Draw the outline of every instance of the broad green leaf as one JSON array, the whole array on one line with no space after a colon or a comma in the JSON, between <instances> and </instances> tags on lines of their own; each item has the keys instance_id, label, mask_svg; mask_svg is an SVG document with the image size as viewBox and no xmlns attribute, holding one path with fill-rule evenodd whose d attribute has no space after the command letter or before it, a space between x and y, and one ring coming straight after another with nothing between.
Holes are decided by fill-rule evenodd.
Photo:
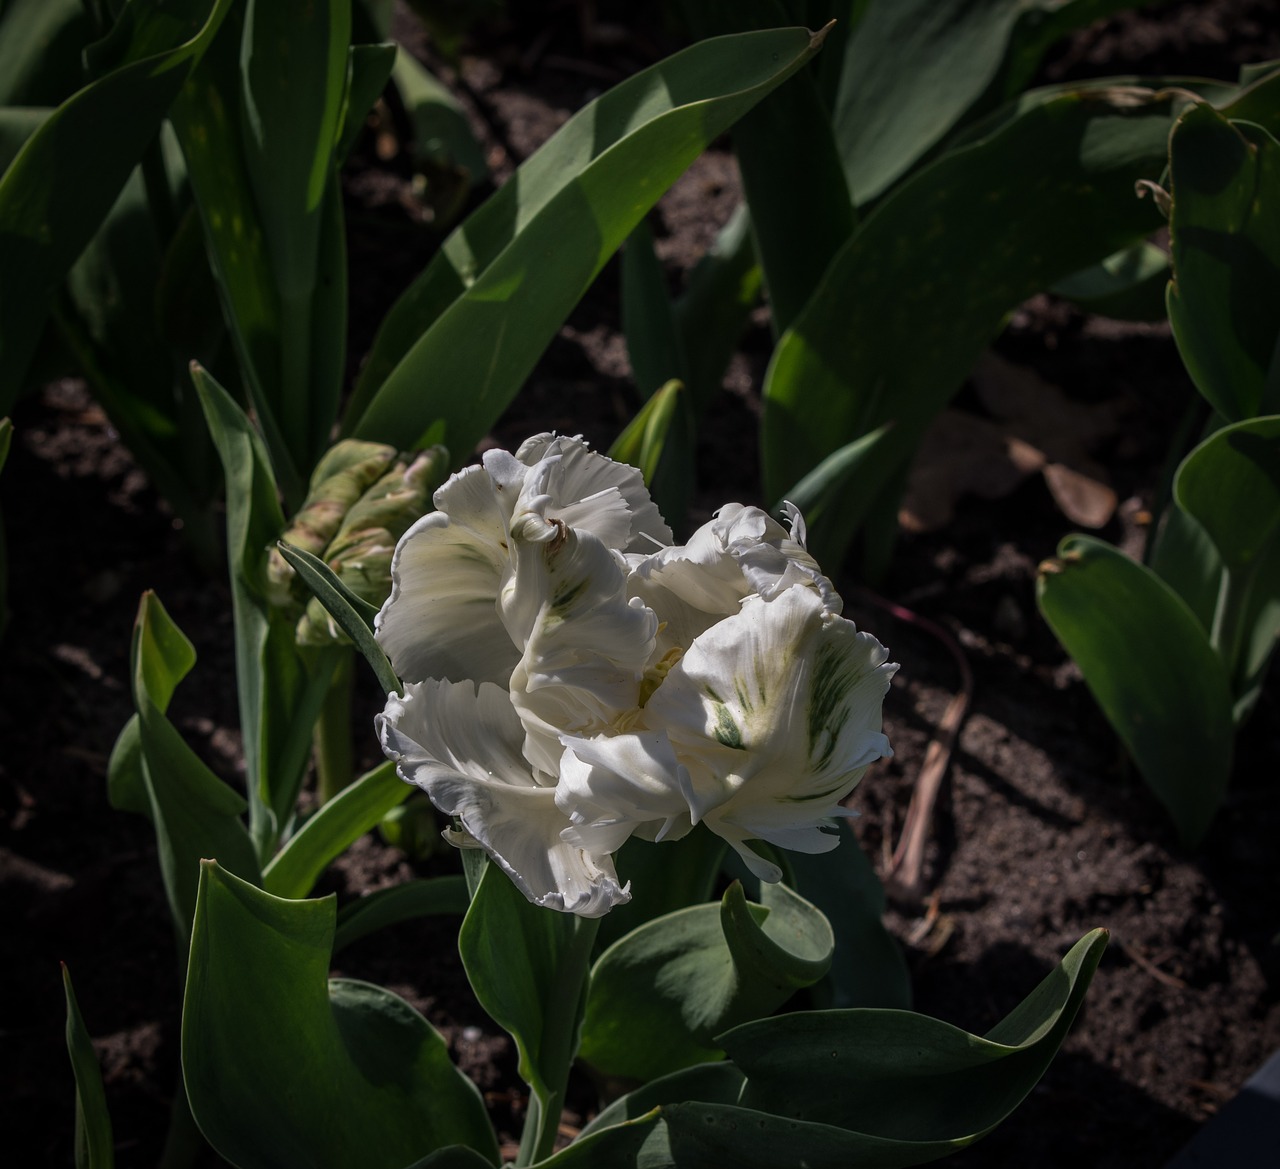
<instances>
[{"instance_id":1,"label":"broad green leaf","mask_svg":"<svg viewBox=\"0 0 1280 1169\"><path fill-rule=\"evenodd\" d=\"M866 521L876 502L876 496L865 490L865 484L884 482L909 454L903 433L891 425L885 425L846 444L826 457L774 502L775 508L785 500L794 503L804 516L807 529L807 547L821 563L838 563L854 534Z\"/></svg>"},{"instance_id":2,"label":"broad green leaf","mask_svg":"<svg viewBox=\"0 0 1280 1169\"><path fill-rule=\"evenodd\" d=\"M582 919L531 904L501 869L491 864L486 867L459 933L459 951L473 991L488 1015L514 1038L519 1055L519 1074L543 1102L552 1097L574 1054L561 1049L557 1033L580 1016L585 955L576 955L583 968L572 970L581 932L592 927Z\"/></svg>"},{"instance_id":3,"label":"broad green leaf","mask_svg":"<svg viewBox=\"0 0 1280 1169\"><path fill-rule=\"evenodd\" d=\"M775 336L784 331L803 307L831 258L852 232L855 216L831 120L820 96L813 69L802 70L748 112L734 126L731 135L752 220L757 253L763 268ZM744 5L728 0L692 0L682 6L687 21L698 36L755 31L790 23L792 17L782 0Z\"/></svg>"},{"instance_id":4,"label":"broad green leaf","mask_svg":"<svg viewBox=\"0 0 1280 1169\"><path fill-rule=\"evenodd\" d=\"M831 1008L870 1007L909 1009L911 1002L910 976L900 947L884 925L885 890L846 820L839 820L840 847L822 854L791 853L788 858L797 891L828 918L835 938L830 972L809 993L818 1005Z\"/></svg>"},{"instance_id":5,"label":"broad green leaf","mask_svg":"<svg viewBox=\"0 0 1280 1169\"><path fill-rule=\"evenodd\" d=\"M293 901L276 898L232 876L214 863L204 863L188 970L182 1034L183 1074L194 1117L216 1151L241 1169L292 1169L303 1164L322 1169L402 1169L442 1146L464 1143L497 1165L498 1149L479 1092L451 1063L445 1041L411 1006L390 992L363 982L327 979L334 931L334 899Z\"/></svg>"},{"instance_id":6,"label":"broad green leaf","mask_svg":"<svg viewBox=\"0 0 1280 1169\"><path fill-rule=\"evenodd\" d=\"M345 335L345 294L333 313L315 313L315 298L322 285L321 256L343 238L339 193L334 182L335 158L347 98L351 13L350 0L247 0L240 52L239 91L240 123L246 167L279 300L282 365L276 396L268 395L296 467L309 469L326 443L335 415L343 373L342 364L315 362L315 346L324 338ZM345 269L337 286L345 285Z\"/></svg>"},{"instance_id":7,"label":"broad green leaf","mask_svg":"<svg viewBox=\"0 0 1280 1169\"><path fill-rule=\"evenodd\" d=\"M81 51L95 33L83 0L8 0L0 9L0 107L57 105L82 86L84 80Z\"/></svg>"},{"instance_id":8,"label":"broad green leaf","mask_svg":"<svg viewBox=\"0 0 1280 1169\"><path fill-rule=\"evenodd\" d=\"M190 72L216 32L231 0L187 0L167 7L162 17L135 22L135 39L123 48L121 66L70 96L32 135L0 179L0 249L6 258L0 277L0 412L13 401L40 336L49 299L110 208ZM157 27L171 38L158 44Z\"/></svg>"},{"instance_id":9,"label":"broad green leaf","mask_svg":"<svg viewBox=\"0 0 1280 1169\"><path fill-rule=\"evenodd\" d=\"M727 367L760 296L763 275L756 259L749 214L744 203L736 210L711 247L690 273L687 288L674 304L675 321L689 368L689 386L696 416L701 416L721 388Z\"/></svg>"},{"instance_id":10,"label":"broad green leaf","mask_svg":"<svg viewBox=\"0 0 1280 1169\"><path fill-rule=\"evenodd\" d=\"M1143 91L1115 91L1099 86L1039 98L979 140L921 170L884 200L838 253L805 309L776 349L766 381L763 444L766 497L774 499L834 451L892 420L903 433L894 439L913 451L931 420L952 395L1010 310L1035 292L1149 234L1160 222L1148 201L1132 198L1135 181L1160 177L1175 98ZM875 492L881 483L862 483L861 492Z\"/></svg>"},{"instance_id":11,"label":"broad green leaf","mask_svg":"<svg viewBox=\"0 0 1280 1169\"><path fill-rule=\"evenodd\" d=\"M415 1162L405 1169L492 1169L492 1163L473 1149L465 1146L451 1145L436 1151L427 1157Z\"/></svg>"},{"instance_id":12,"label":"broad green leaf","mask_svg":"<svg viewBox=\"0 0 1280 1169\"><path fill-rule=\"evenodd\" d=\"M1280 335L1280 143L1258 125L1228 121L1205 103L1194 104L1178 119L1169 144L1171 210L1169 224L1174 275L1167 295L1169 317L1181 356L1198 389L1229 422L1280 409L1280 401L1264 402L1267 376Z\"/></svg>"},{"instance_id":13,"label":"broad green leaf","mask_svg":"<svg viewBox=\"0 0 1280 1169\"><path fill-rule=\"evenodd\" d=\"M1211 538L1224 563L1233 572L1248 572L1280 530L1280 416L1259 417L1221 429L1195 448L1182 463L1175 478L1174 495L1178 504L1199 522Z\"/></svg>"},{"instance_id":14,"label":"broad green leaf","mask_svg":"<svg viewBox=\"0 0 1280 1169\"><path fill-rule=\"evenodd\" d=\"M722 1061L698 1064L660 1077L620 1097L604 1108L582 1129L581 1136L585 1137L604 1129L641 1118L657 1107L690 1101L735 1104L740 1094L746 1077L731 1063Z\"/></svg>"},{"instance_id":15,"label":"broad green leaf","mask_svg":"<svg viewBox=\"0 0 1280 1169\"><path fill-rule=\"evenodd\" d=\"M343 907L339 912L334 944L335 953L366 936L404 922L431 915L465 915L470 902L465 879L461 874L409 880L396 885L374 891Z\"/></svg>"},{"instance_id":16,"label":"broad green leaf","mask_svg":"<svg viewBox=\"0 0 1280 1169\"><path fill-rule=\"evenodd\" d=\"M1030 78L1044 49L1072 28L1098 20L1115 10L1133 6L1138 0L1030 0L1022 4L1004 0L899 0L869 4L847 47L833 117L849 186L859 207L879 197L942 142L953 128L996 101L1014 96Z\"/></svg>"},{"instance_id":17,"label":"broad green leaf","mask_svg":"<svg viewBox=\"0 0 1280 1169\"><path fill-rule=\"evenodd\" d=\"M348 430L356 436L411 444L438 421L456 459L464 460L515 393L575 303L644 214L705 147L773 87L785 80L816 52L821 39L800 28L717 39L695 45L625 81L583 109L518 170L517 174L447 239L439 255L386 318L349 410Z\"/></svg>"},{"instance_id":18,"label":"broad green leaf","mask_svg":"<svg viewBox=\"0 0 1280 1169\"><path fill-rule=\"evenodd\" d=\"M925 1016L899 1011L865 1010L807 1012L749 1023L721 1037L745 1083L737 1102L724 1102L728 1082L704 1081L700 1068L690 1075L684 1102L654 1084L640 1091L657 1096L654 1109L608 1127L591 1126L581 1139L544 1164L547 1169L717 1169L768 1169L801 1163L808 1169L896 1169L931 1161L972 1143L1002 1121L1035 1085L1056 1052L1077 1013L1107 939L1103 930L1085 936L1032 994L986 1037L972 1035Z\"/></svg>"},{"instance_id":19,"label":"broad green leaf","mask_svg":"<svg viewBox=\"0 0 1280 1169\"><path fill-rule=\"evenodd\" d=\"M133 697L137 712L142 772L156 836L164 887L175 927L185 942L195 908L200 859L213 857L248 880L260 881L256 850L240 818L247 805L242 797L208 769L164 715L174 691L195 663L194 649L152 592L143 594L134 630L131 658Z\"/></svg>"},{"instance_id":20,"label":"broad green leaf","mask_svg":"<svg viewBox=\"0 0 1280 1169\"><path fill-rule=\"evenodd\" d=\"M66 1003L66 1041L76 1084L75 1119L75 1169L111 1169L114 1164L114 1144L99 1063L76 1000L69 969L63 963L62 971Z\"/></svg>"},{"instance_id":21,"label":"broad green leaf","mask_svg":"<svg viewBox=\"0 0 1280 1169\"><path fill-rule=\"evenodd\" d=\"M1280 541L1273 540L1256 564L1238 598L1240 633L1236 643L1233 664L1232 688L1236 698L1234 717L1237 727L1241 726L1252 712L1268 673L1268 664L1280 637Z\"/></svg>"},{"instance_id":22,"label":"broad green leaf","mask_svg":"<svg viewBox=\"0 0 1280 1169\"><path fill-rule=\"evenodd\" d=\"M318 809L263 870L263 888L276 896L295 899L307 896L326 867L358 838L375 827L386 813L404 801L413 789L397 776L393 763L387 762L368 772Z\"/></svg>"},{"instance_id":23,"label":"broad green leaf","mask_svg":"<svg viewBox=\"0 0 1280 1169\"><path fill-rule=\"evenodd\" d=\"M368 661L385 693L400 693L401 684L381 647L373 636L373 621L377 611L372 605L355 595L320 558L280 540L277 545L281 554Z\"/></svg>"},{"instance_id":24,"label":"broad green leaf","mask_svg":"<svg viewBox=\"0 0 1280 1169\"><path fill-rule=\"evenodd\" d=\"M115 810L127 811L151 818L151 806L142 769L142 742L139 716L135 713L131 716L119 733L109 758L107 772L108 801Z\"/></svg>"},{"instance_id":25,"label":"broad green leaf","mask_svg":"<svg viewBox=\"0 0 1280 1169\"><path fill-rule=\"evenodd\" d=\"M800 988L813 984L828 971L834 943L829 923L819 911L785 886L762 886L762 907L748 904L740 882L733 883L720 904L697 905L654 919L628 934L605 951L592 969L579 1056L599 1074L640 1082L717 1058L721 1051L713 1036L725 1028L772 1012Z\"/></svg>"},{"instance_id":26,"label":"broad green leaf","mask_svg":"<svg viewBox=\"0 0 1280 1169\"><path fill-rule=\"evenodd\" d=\"M1153 571L1179 595L1196 617L1207 637L1211 629L1220 589L1223 564L1210 536L1192 516L1178 506L1169 506L1162 517L1149 564Z\"/></svg>"},{"instance_id":27,"label":"broad green leaf","mask_svg":"<svg viewBox=\"0 0 1280 1169\"><path fill-rule=\"evenodd\" d=\"M1193 846L1203 837L1222 799L1230 771L1233 739L1232 702L1226 670L1194 615L1178 595L1155 574L1098 539L1070 535L1059 544L1057 559L1042 564L1037 587L1038 606L1059 640L1079 666L1089 688L1130 753L1142 776L1172 817L1184 842Z\"/></svg>"},{"instance_id":28,"label":"broad green leaf","mask_svg":"<svg viewBox=\"0 0 1280 1169\"><path fill-rule=\"evenodd\" d=\"M1117 319L1139 321L1159 321L1165 318L1165 289L1170 273L1168 256L1163 250L1148 242L1142 241L1125 248L1090 267L1070 275L1053 286L1053 293L1071 300L1086 311Z\"/></svg>"}]
</instances>

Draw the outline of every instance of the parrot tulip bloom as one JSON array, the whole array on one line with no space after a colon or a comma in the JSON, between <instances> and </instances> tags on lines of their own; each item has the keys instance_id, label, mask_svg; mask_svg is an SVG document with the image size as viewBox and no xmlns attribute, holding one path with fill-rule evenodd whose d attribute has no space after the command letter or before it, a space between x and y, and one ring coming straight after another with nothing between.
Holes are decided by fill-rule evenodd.
<instances>
[{"instance_id":1,"label":"parrot tulip bloom","mask_svg":"<svg viewBox=\"0 0 1280 1169\"><path fill-rule=\"evenodd\" d=\"M728 504L685 545L675 547L635 470L589 451L580 440L538 436L512 456L494 451L436 492L436 508L402 537L392 564L392 595L378 617L377 636L406 685L404 696L392 695L378 722L382 745L405 779L420 786L456 823L452 841L483 847L535 904L595 917L630 897L616 876L612 855L633 833L659 841L679 838L700 822L727 841L762 879L778 880L780 871L750 848L751 839L811 853L835 847L831 819L872 761L892 753L881 729L881 704L894 669L880 643L839 615L841 600L805 548L803 521L789 508L790 531L758 509Z\"/></svg>"}]
</instances>

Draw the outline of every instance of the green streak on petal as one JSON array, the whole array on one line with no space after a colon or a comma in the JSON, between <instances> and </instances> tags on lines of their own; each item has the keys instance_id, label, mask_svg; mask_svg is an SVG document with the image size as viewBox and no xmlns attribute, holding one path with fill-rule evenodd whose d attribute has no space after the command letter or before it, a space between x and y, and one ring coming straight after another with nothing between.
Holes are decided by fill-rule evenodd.
<instances>
[{"instance_id":1,"label":"green streak on petal","mask_svg":"<svg viewBox=\"0 0 1280 1169\"><path fill-rule=\"evenodd\" d=\"M714 736L718 742L731 749L740 750L746 750L743 740L741 730L733 718L728 708L724 703L716 702L715 707L717 718L717 724L714 731Z\"/></svg>"},{"instance_id":2,"label":"green streak on petal","mask_svg":"<svg viewBox=\"0 0 1280 1169\"><path fill-rule=\"evenodd\" d=\"M849 669L838 648L828 643L821 643L817 649L812 672L813 682L808 715L808 735L810 759L819 770L829 761L836 745L845 699L857 680L857 671Z\"/></svg>"}]
</instances>

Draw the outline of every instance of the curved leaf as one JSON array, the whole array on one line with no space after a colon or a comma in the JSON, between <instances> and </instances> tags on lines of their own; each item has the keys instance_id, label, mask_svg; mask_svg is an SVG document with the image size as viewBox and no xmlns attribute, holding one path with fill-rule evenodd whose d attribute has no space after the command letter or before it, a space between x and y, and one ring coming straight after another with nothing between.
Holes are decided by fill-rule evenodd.
<instances>
[{"instance_id":1,"label":"curved leaf","mask_svg":"<svg viewBox=\"0 0 1280 1169\"><path fill-rule=\"evenodd\" d=\"M405 881L394 886L376 890L343 907L339 912L334 944L335 953L366 936L399 923L425 916L441 914L465 915L470 902L465 879L461 874Z\"/></svg>"},{"instance_id":2,"label":"curved leaf","mask_svg":"<svg viewBox=\"0 0 1280 1169\"><path fill-rule=\"evenodd\" d=\"M601 1074L641 1081L720 1057L714 1035L735 1023L769 1014L799 989L817 982L828 970L834 943L829 924L819 911L785 886L762 886L760 907L747 902L740 883L733 882L720 905L696 905L655 919L626 935L603 954L592 969L579 1056Z\"/></svg>"},{"instance_id":3,"label":"curved leaf","mask_svg":"<svg viewBox=\"0 0 1280 1169\"><path fill-rule=\"evenodd\" d=\"M50 298L109 210L201 54L213 38L230 5L230 0L188 0L128 22L119 47L119 66L74 94L41 123L0 179L0 250L6 259L0 274L0 413L13 401L38 341Z\"/></svg>"},{"instance_id":4,"label":"curved leaf","mask_svg":"<svg viewBox=\"0 0 1280 1169\"><path fill-rule=\"evenodd\" d=\"M399 778L392 763L386 762L370 771L329 800L315 812L263 870L262 888L276 896L295 899L307 896L324 869L359 837L376 826L386 813L403 802L414 789Z\"/></svg>"},{"instance_id":5,"label":"curved leaf","mask_svg":"<svg viewBox=\"0 0 1280 1169\"><path fill-rule=\"evenodd\" d=\"M509 401L584 290L654 202L712 140L816 52L821 40L801 28L715 39L698 44L631 77L583 109L517 171L516 175L447 239L438 256L387 317L360 381L349 414L348 431L358 437L405 444L438 423L455 458L463 461Z\"/></svg>"},{"instance_id":6,"label":"curved leaf","mask_svg":"<svg viewBox=\"0 0 1280 1169\"><path fill-rule=\"evenodd\" d=\"M75 1169L112 1169L114 1162L114 1147L111 1121L108 1111L98 1058L80 1013L68 968L63 964L62 971L66 1004L66 1041L76 1084L75 1123Z\"/></svg>"},{"instance_id":7,"label":"curved leaf","mask_svg":"<svg viewBox=\"0 0 1280 1169\"><path fill-rule=\"evenodd\" d=\"M1171 205L1169 222L1173 275L1167 297L1169 317L1182 359L1201 393L1229 422L1280 409L1280 401L1268 401L1267 378L1280 336L1280 143L1257 124L1228 121L1206 103L1196 103L1179 118L1170 139L1169 160Z\"/></svg>"},{"instance_id":8,"label":"curved leaf","mask_svg":"<svg viewBox=\"0 0 1280 1169\"><path fill-rule=\"evenodd\" d=\"M1171 815L1184 841L1193 846L1204 834L1223 797L1230 770L1233 739L1231 695L1226 670L1197 619L1180 597L1152 572L1102 541L1076 534L1060 542L1057 559L1042 564L1037 585L1037 604L1057 637L1078 664L1088 686L1152 790Z\"/></svg>"},{"instance_id":9,"label":"curved leaf","mask_svg":"<svg viewBox=\"0 0 1280 1169\"><path fill-rule=\"evenodd\" d=\"M133 696L137 713L141 771L155 830L164 885L174 923L184 941L189 934L196 901L200 859L213 856L248 880L260 880L256 850L240 818L247 805L241 796L207 768L164 715L174 691L195 663L195 651L152 592L141 597L131 652Z\"/></svg>"},{"instance_id":10,"label":"curved leaf","mask_svg":"<svg viewBox=\"0 0 1280 1169\"><path fill-rule=\"evenodd\" d=\"M762 437L766 496L773 500L832 452L892 420L904 433L894 439L911 451L1014 306L1068 274L1103 258L1157 228L1160 219L1148 202L1132 198L1136 179L1158 179L1165 162L1174 99L1168 95L1096 86L1038 96L979 140L952 152L920 171L882 202L837 254L804 310L779 343L767 375ZM866 482L859 492L875 492L883 483Z\"/></svg>"},{"instance_id":11,"label":"curved leaf","mask_svg":"<svg viewBox=\"0 0 1280 1169\"><path fill-rule=\"evenodd\" d=\"M1035 1085L1064 1038L1078 1010L1106 943L1105 931L1095 931L1083 938L1028 998L984 1038L910 1012L865 1010L810 1012L749 1023L720 1038L740 1071L748 1076L737 1103L726 1103L714 1083L704 1085L705 1098L668 1103L659 1100L651 1111L605 1128L590 1127L580 1140L544 1164L549 1169L719 1169L727 1163L741 1169L768 1169L801 1163L808 1169L891 1169L928 1162L971 1143L1002 1121Z\"/></svg>"},{"instance_id":12,"label":"curved leaf","mask_svg":"<svg viewBox=\"0 0 1280 1169\"><path fill-rule=\"evenodd\" d=\"M274 898L206 861L202 870L187 982L182 1035L183 1072L194 1118L216 1151L242 1169L291 1169L301 1164L330 1169L359 1165L373 1169L402 1169L445 1145L466 1144L496 1165L498 1149L478 1091L450 1062L445 1042L413 1008L389 991L361 982L327 979L335 917L334 900L291 901Z\"/></svg>"},{"instance_id":13,"label":"curved leaf","mask_svg":"<svg viewBox=\"0 0 1280 1169\"><path fill-rule=\"evenodd\" d=\"M1280 531L1280 415L1252 419L1217 431L1188 454L1178 470L1173 487L1176 502L1203 526L1229 570L1240 572L1249 570Z\"/></svg>"}]
</instances>

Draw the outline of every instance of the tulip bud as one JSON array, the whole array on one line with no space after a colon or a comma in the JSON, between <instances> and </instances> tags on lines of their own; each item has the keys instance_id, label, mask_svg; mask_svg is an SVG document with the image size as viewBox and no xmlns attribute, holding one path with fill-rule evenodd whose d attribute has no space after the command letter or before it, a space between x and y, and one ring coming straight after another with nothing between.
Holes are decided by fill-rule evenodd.
<instances>
[{"instance_id":1,"label":"tulip bud","mask_svg":"<svg viewBox=\"0 0 1280 1169\"><path fill-rule=\"evenodd\" d=\"M321 556L350 592L379 608L391 593L391 559L399 538L428 509L431 493L448 467L448 454L442 446L435 446L411 458L398 458L347 510ZM345 644L348 639L317 599L311 598L297 627L297 641L302 645Z\"/></svg>"},{"instance_id":2,"label":"tulip bud","mask_svg":"<svg viewBox=\"0 0 1280 1169\"><path fill-rule=\"evenodd\" d=\"M378 481L397 456L395 448L389 445L355 440L343 440L335 445L321 458L312 475L307 497L281 537L282 541L321 557L338 532L349 511L369 488ZM267 595L272 604L282 608L289 608L304 602L308 595L277 548L269 551L267 570Z\"/></svg>"}]
</instances>

